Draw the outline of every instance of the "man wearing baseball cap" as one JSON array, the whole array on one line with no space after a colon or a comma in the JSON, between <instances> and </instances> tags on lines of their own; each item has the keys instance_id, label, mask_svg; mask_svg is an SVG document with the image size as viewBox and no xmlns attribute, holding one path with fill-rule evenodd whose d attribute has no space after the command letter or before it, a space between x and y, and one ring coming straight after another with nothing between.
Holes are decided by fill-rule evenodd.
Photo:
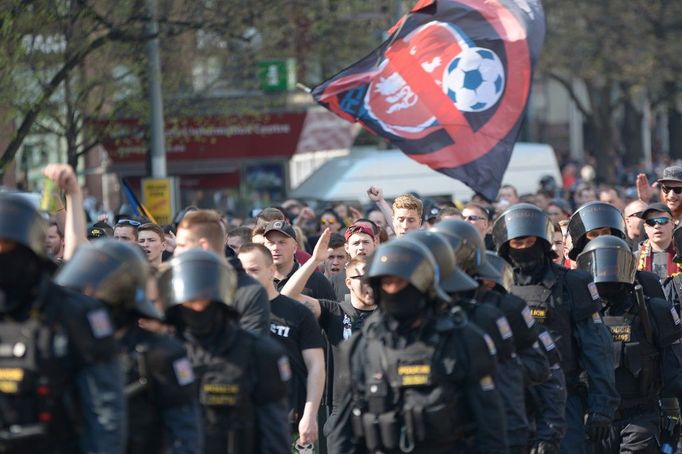
<instances>
[{"instance_id":1,"label":"man wearing baseball cap","mask_svg":"<svg viewBox=\"0 0 682 454\"><path fill-rule=\"evenodd\" d=\"M682 216L682 166L671 166L665 168L661 177L655 181L653 186L657 187L660 191L659 198L670 210L674 219L680 219ZM636 183L639 199L648 204L654 192L648 181L646 175L642 173L638 175Z\"/></svg>"},{"instance_id":2,"label":"man wearing baseball cap","mask_svg":"<svg viewBox=\"0 0 682 454\"><path fill-rule=\"evenodd\" d=\"M276 220L266 224L263 235L265 239L264 245L270 250L276 269L274 281L277 290L280 291L286 283L291 275L292 276L301 265L296 261L294 256L298 246L296 239L296 234L292 226L288 222L281 220ZM314 298L335 299L335 294L331 284L322 273L315 271L307 282L305 289L303 293Z\"/></svg>"},{"instance_id":3,"label":"man wearing baseball cap","mask_svg":"<svg viewBox=\"0 0 682 454\"><path fill-rule=\"evenodd\" d=\"M644 220L644 228L648 239L642 242L638 254L638 270L644 270L653 272L658 275L661 281L665 280L669 276L680 271L677 264L673 260L675 252L672 246L672 234L675 224L672 211L667 204L659 203L653 203L640 213L639 217Z\"/></svg>"}]
</instances>

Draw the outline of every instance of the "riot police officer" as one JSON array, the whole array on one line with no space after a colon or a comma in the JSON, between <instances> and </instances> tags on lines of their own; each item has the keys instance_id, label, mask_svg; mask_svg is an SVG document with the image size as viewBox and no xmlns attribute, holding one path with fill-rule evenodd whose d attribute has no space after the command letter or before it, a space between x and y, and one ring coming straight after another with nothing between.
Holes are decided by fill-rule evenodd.
<instances>
[{"instance_id":1,"label":"riot police officer","mask_svg":"<svg viewBox=\"0 0 682 454\"><path fill-rule=\"evenodd\" d=\"M608 234L591 240L577 258L578 268L590 273L605 303L601 312L604 324L608 327L612 337L616 384L621 400L612 425L605 429L608 434L596 448L596 452L659 452L657 439L660 429L660 422L658 410L658 396L664 382L671 384L669 390L678 396L682 387L682 344L678 341L682 335L679 314L666 299L645 297L641 287L635 280L636 261L626 241ZM668 452L672 452L672 446L667 446Z\"/></svg>"},{"instance_id":2,"label":"riot police officer","mask_svg":"<svg viewBox=\"0 0 682 454\"><path fill-rule=\"evenodd\" d=\"M573 246L568 255L571 260L575 260L591 240L602 235L612 235L624 240L626 236L625 222L622 214L615 206L604 202L594 201L581 206L571 217L568 226L568 233L571 238ZM635 277L636 283L642 285L645 295L650 297L665 298L658 276L654 273L638 270Z\"/></svg>"},{"instance_id":3,"label":"riot police officer","mask_svg":"<svg viewBox=\"0 0 682 454\"><path fill-rule=\"evenodd\" d=\"M241 329L238 324L238 313L232 305L236 286L236 275L233 269L214 253L198 249L190 249L173 258L159 276L159 296L165 307L167 321L175 326L178 334L184 341L197 379L203 420L205 452L209 454L218 453L289 453L289 438L287 385L291 372L286 352L270 338L258 336Z\"/></svg>"},{"instance_id":4,"label":"riot police officer","mask_svg":"<svg viewBox=\"0 0 682 454\"><path fill-rule=\"evenodd\" d=\"M546 326L557 344L562 359L561 364L565 376L567 395L565 416L567 425L566 434L561 442L560 451L566 453L581 453L587 450L586 435L594 441L598 441L612 421L619 397L615 385L610 336L600 317L601 300L595 286L588 274L578 270L568 270L552 262L551 237L553 228L545 214L536 206L524 203L515 205L500 215L493 225L493 236L499 255L508 260L515 267L515 284L511 291L527 301L536 320ZM582 372L586 373L587 384L580 380Z\"/></svg>"},{"instance_id":5,"label":"riot police officer","mask_svg":"<svg viewBox=\"0 0 682 454\"><path fill-rule=\"evenodd\" d=\"M456 288L446 286L445 278L451 277L444 273L441 256L454 256L458 264L475 276L479 266L486 269L483 239L473 225L465 221L449 220L437 223L430 232L421 231L412 233L407 236L427 246L434 255L442 276L441 287L448 293L454 306L463 309L470 321L488 335L494 343L498 362L498 367L494 377L496 386L502 398L505 408L508 443L512 452L524 452L528 443L528 424L523 397L524 393L523 371L516 353L513 332L508 320L502 311L493 305L479 303L475 297L479 284L470 278L471 284L464 288ZM452 238L453 244L449 243L447 237ZM454 244L454 251L448 251Z\"/></svg>"},{"instance_id":6,"label":"riot police officer","mask_svg":"<svg viewBox=\"0 0 682 454\"><path fill-rule=\"evenodd\" d=\"M138 247L126 242L105 239L94 243L80 246L74 255L57 274L55 281L61 285L75 290L91 292L96 298L108 305L114 323L126 379L125 392L128 404L128 435L127 452L145 454L162 453L166 447L175 453L200 453L202 441L199 410L193 373L183 344L170 336L150 332L139 327L138 319L162 320L162 315L144 293L150 274L149 262Z\"/></svg>"},{"instance_id":7,"label":"riot police officer","mask_svg":"<svg viewBox=\"0 0 682 454\"><path fill-rule=\"evenodd\" d=\"M375 312L344 346L344 362L349 373L338 378L349 396L335 423L345 427L333 429L357 440L354 452L426 452L430 453L475 452L497 453L506 451L503 408L492 377L495 371L495 358L482 333L466 321L466 316L460 311L454 316L447 318L435 316L435 299L449 299L439 287L434 260L428 249L414 242L398 239L380 246L372 257L366 273L379 307ZM496 421L503 425L492 426Z\"/></svg>"},{"instance_id":8,"label":"riot police officer","mask_svg":"<svg viewBox=\"0 0 682 454\"><path fill-rule=\"evenodd\" d=\"M0 194L0 451L8 453L40 452L47 453L99 452L104 453L118 453L123 451L125 419L121 374L116 352L113 327L105 307L96 300L65 289L51 282L49 274L53 265L49 264L44 248L46 222L28 201L16 195Z\"/></svg>"}]
</instances>

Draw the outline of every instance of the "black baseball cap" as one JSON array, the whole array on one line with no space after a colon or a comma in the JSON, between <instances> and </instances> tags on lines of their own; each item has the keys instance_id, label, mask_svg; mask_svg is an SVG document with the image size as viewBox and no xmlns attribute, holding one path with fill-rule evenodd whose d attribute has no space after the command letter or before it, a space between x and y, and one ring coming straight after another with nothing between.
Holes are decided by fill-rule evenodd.
<instances>
[{"instance_id":1,"label":"black baseball cap","mask_svg":"<svg viewBox=\"0 0 682 454\"><path fill-rule=\"evenodd\" d=\"M281 220L276 220L267 224L264 231L263 235L265 236L269 233L273 231L279 232L296 240L296 233L291 224L285 221Z\"/></svg>"},{"instance_id":2,"label":"black baseball cap","mask_svg":"<svg viewBox=\"0 0 682 454\"><path fill-rule=\"evenodd\" d=\"M663 212L668 214L672 217L674 217L669 207L663 203L657 202L658 203L653 203L649 205L646 209L639 213L638 213L637 217L644 219L652 212Z\"/></svg>"}]
</instances>

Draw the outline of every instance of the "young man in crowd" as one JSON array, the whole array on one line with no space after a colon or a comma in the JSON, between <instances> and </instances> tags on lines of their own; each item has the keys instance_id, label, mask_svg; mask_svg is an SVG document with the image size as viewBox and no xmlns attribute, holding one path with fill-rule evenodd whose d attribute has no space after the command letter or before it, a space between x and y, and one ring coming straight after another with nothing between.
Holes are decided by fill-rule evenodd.
<instances>
[{"instance_id":1,"label":"young man in crowd","mask_svg":"<svg viewBox=\"0 0 682 454\"><path fill-rule=\"evenodd\" d=\"M395 199L392 206L393 214L392 222L395 235L399 238L411 231L419 230L422 224L423 206L422 201L410 194L404 194Z\"/></svg>"},{"instance_id":2,"label":"young man in crowd","mask_svg":"<svg viewBox=\"0 0 682 454\"><path fill-rule=\"evenodd\" d=\"M336 300L341 300L347 291L344 283L345 275L344 271L347 260L347 256L345 246L345 240L343 236L337 233L333 233L330 237L329 242L329 254L322 267L324 276L330 281L336 295Z\"/></svg>"},{"instance_id":3,"label":"young man in crowd","mask_svg":"<svg viewBox=\"0 0 682 454\"><path fill-rule=\"evenodd\" d=\"M317 415L325 383L324 341L311 311L296 300L280 294L274 286L273 280L276 269L270 251L262 244L248 243L240 247L239 258L247 274L257 280L266 290L270 303L271 334L287 351L293 374L289 384L290 421L293 426L291 431L299 433L298 445L307 445L314 443L318 438Z\"/></svg>"},{"instance_id":4,"label":"young man in crowd","mask_svg":"<svg viewBox=\"0 0 682 454\"><path fill-rule=\"evenodd\" d=\"M668 277L680 271L679 267L673 260L675 253L672 244L673 231L675 227L672 211L666 204L658 203L653 203L640 213L640 218L644 220L644 228L648 239L643 242L640 247L637 255L638 261L638 270L650 271L658 275L659 279L663 281Z\"/></svg>"},{"instance_id":5,"label":"young man in crowd","mask_svg":"<svg viewBox=\"0 0 682 454\"><path fill-rule=\"evenodd\" d=\"M557 224L553 224L554 229L553 232L551 250L557 255L553 260L554 263L563 266L565 260L564 237L561 227Z\"/></svg>"},{"instance_id":6,"label":"young man in crowd","mask_svg":"<svg viewBox=\"0 0 682 454\"><path fill-rule=\"evenodd\" d=\"M645 239L643 226L645 221L638 215L647 208L647 204L639 200L634 200L624 208L623 213L626 229L626 237L625 239L633 252L638 250L640 242Z\"/></svg>"},{"instance_id":7,"label":"young man in crowd","mask_svg":"<svg viewBox=\"0 0 682 454\"><path fill-rule=\"evenodd\" d=\"M295 231L291 225L285 221L277 220L266 225L264 229L263 234L265 241L264 245L270 250L276 270L274 276L274 282L277 289L281 291L287 281L296 271L301 266L295 259L295 253L298 248ZM322 273L315 271L310 277L306 284L306 294L316 298L335 299L335 293L330 282L326 279Z\"/></svg>"},{"instance_id":8,"label":"young man in crowd","mask_svg":"<svg viewBox=\"0 0 682 454\"><path fill-rule=\"evenodd\" d=\"M236 227L228 230L226 237L226 243L237 255L239 252L239 248L244 244L251 242L252 229L246 227Z\"/></svg>"},{"instance_id":9,"label":"young man in crowd","mask_svg":"<svg viewBox=\"0 0 682 454\"><path fill-rule=\"evenodd\" d=\"M225 237L219 213L209 210L195 210L186 214L178 224L174 255L178 255L192 248L199 248L213 252L224 259ZM248 331L267 336L270 330L269 315L269 304L265 290L257 281L245 273L238 258L235 256L228 260L237 273L237 288L233 303L240 316L239 323L242 328Z\"/></svg>"},{"instance_id":10,"label":"young man in crowd","mask_svg":"<svg viewBox=\"0 0 682 454\"><path fill-rule=\"evenodd\" d=\"M508 207L516 204L520 202L517 190L513 185L506 184L500 187L497 199L499 203L504 201L507 207Z\"/></svg>"},{"instance_id":11,"label":"young man in crowd","mask_svg":"<svg viewBox=\"0 0 682 454\"><path fill-rule=\"evenodd\" d=\"M162 262L162 254L166 247L164 232L162 228L156 224L151 223L147 223L140 226L137 231L138 237L138 244L142 249L146 255L149 262L154 268L158 269Z\"/></svg>"},{"instance_id":12,"label":"young man in crowd","mask_svg":"<svg viewBox=\"0 0 682 454\"><path fill-rule=\"evenodd\" d=\"M306 282L319 265L324 262L330 250L329 245L329 232L322 234L314 250L311 259L294 274L282 290L283 294L302 301L311 309L325 333L331 347L332 354L328 359L327 389L332 389L327 399L327 405L332 407L331 413L325 426L325 434L328 438L328 447L334 445L333 437L328 428L333 427L333 421L338 417L336 404L340 401L339 391L334 382L334 377L341 373L341 344L359 330L367 317L372 314L376 307L368 284L364 279L366 261L364 256L357 256L348 263L345 270L345 284L350 291L341 302L312 298L301 294Z\"/></svg>"},{"instance_id":13,"label":"young man in crowd","mask_svg":"<svg viewBox=\"0 0 682 454\"><path fill-rule=\"evenodd\" d=\"M51 221L48 228L45 243L47 254L55 263L61 263L64 258L64 238L63 229L61 229L57 221Z\"/></svg>"},{"instance_id":14,"label":"young man in crowd","mask_svg":"<svg viewBox=\"0 0 682 454\"><path fill-rule=\"evenodd\" d=\"M486 245L486 249L490 250L494 250L494 244L489 232L490 226L490 214L484 206L476 203L470 203L463 208L462 213L463 219L474 226L484 240ZM509 187L513 189L512 185L507 187Z\"/></svg>"},{"instance_id":15,"label":"young man in crowd","mask_svg":"<svg viewBox=\"0 0 682 454\"><path fill-rule=\"evenodd\" d=\"M114 228L114 239L122 241L127 241L133 243L137 243L137 229L141 224L140 222L126 219L118 221Z\"/></svg>"}]
</instances>

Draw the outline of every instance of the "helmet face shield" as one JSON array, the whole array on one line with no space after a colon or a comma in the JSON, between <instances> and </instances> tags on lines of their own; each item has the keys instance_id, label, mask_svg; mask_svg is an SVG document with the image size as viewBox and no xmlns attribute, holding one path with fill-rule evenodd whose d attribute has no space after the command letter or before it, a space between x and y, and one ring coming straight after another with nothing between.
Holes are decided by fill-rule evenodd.
<instances>
[{"instance_id":1,"label":"helmet face shield","mask_svg":"<svg viewBox=\"0 0 682 454\"><path fill-rule=\"evenodd\" d=\"M586 237L587 233L596 229L607 228L611 228L611 234L623 238L625 237L625 221L620 211L615 207L607 203L595 201L586 204L578 209L571 217L568 226L568 232L571 238L573 246L568 255L573 260L581 253L588 241Z\"/></svg>"},{"instance_id":2,"label":"helmet face shield","mask_svg":"<svg viewBox=\"0 0 682 454\"><path fill-rule=\"evenodd\" d=\"M514 283L514 275L512 266L504 259L492 251L486 251L487 264L496 270L497 278L493 275L488 275L481 273L480 278L489 279L493 281L504 289L509 292Z\"/></svg>"},{"instance_id":3,"label":"helmet face shield","mask_svg":"<svg viewBox=\"0 0 682 454\"><path fill-rule=\"evenodd\" d=\"M545 214L537 207L533 205L525 203L521 203L514 206L503 213L495 222L493 226L492 234L495 244L498 249L510 240L523 237L534 236L551 244L553 226Z\"/></svg>"},{"instance_id":4,"label":"helmet face shield","mask_svg":"<svg viewBox=\"0 0 682 454\"><path fill-rule=\"evenodd\" d=\"M482 273L489 275L497 275L496 271L487 265L485 253L486 249L484 241L476 228L468 222L459 220L444 220L434 225L431 230L447 237L452 237L459 238L457 247L453 247L456 265L471 275L479 275Z\"/></svg>"},{"instance_id":5,"label":"helmet face shield","mask_svg":"<svg viewBox=\"0 0 682 454\"><path fill-rule=\"evenodd\" d=\"M170 261L169 265L161 274L158 280L159 296L166 309L189 301L214 301L232 305L236 288L236 275L233 269L225 263L214 253L197 249L192 249L181 254Z\"/></svg>"},{"instance_id":6,"label":"helmet face shield","mask_svg":"<svg viewBox=\"0 0 682 454\"><path fill-rule=\"evenodd\" d=\"M146 258L137 246L132 245L119 241L104 239L92 244L81 245L74 255L60 270L55 278L57 284L80 291L91 290L98 299L112 306L122 307L124 310L135 311L145 317L161 319L162 315L146 296L146 287L150 274L150 267Z\"/></svg>"},{"instance_id":7,"label":"helmet face shield","mask_svg":"<svg viewBox=\"0 0 682 454\"><path fill-rule=\"evenodd\" d=\"M636 265L635 256L624 241L613 236L605 236L596 238L589 243L584 250L577 258L577 267L591 274L595 283L622 283L631 284L635 281Z\"/></svg>"},{"instance_id":8,"label":"helmet face shield","mask_svg":"<svg viewBox=\"0 0 682 454\"><path fill-rule=\"evenodd\" d=\"M39 257L46 258L45 241L48 223L32 205L26 200L17 195L9 194L0 194L0 239L5 240L10 240L20 244L29 249Z\"/></svg>"}]
</instances>

